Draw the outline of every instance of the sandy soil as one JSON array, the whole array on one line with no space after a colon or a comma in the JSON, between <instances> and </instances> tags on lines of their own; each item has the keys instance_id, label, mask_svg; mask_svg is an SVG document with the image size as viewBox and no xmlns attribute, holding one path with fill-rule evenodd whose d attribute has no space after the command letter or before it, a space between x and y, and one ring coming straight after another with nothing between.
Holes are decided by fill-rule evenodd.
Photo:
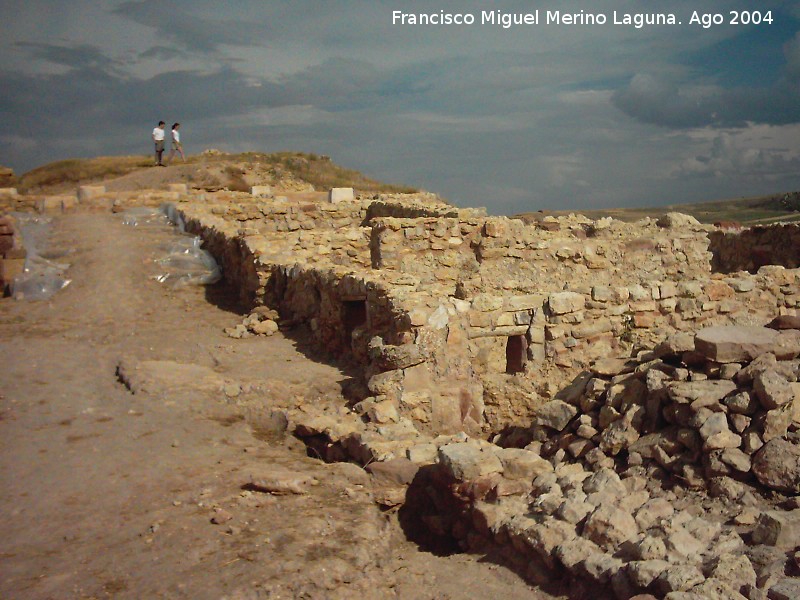
<instances>
[{"instance_id":1,"label":"sandy soil","mask_svg":"<svg viewBox=\"0 0 800 600\"><path fill-rule=\"evenodd\" d=\"M151 279L159 270L151 259L174 232L167 227L137 228L122 225L119 215L71 214L55 220L51 248L71 264L71 284L47 302L0 300L0 505L4 523L0 544L0 597L12 599L140 598L547 598L501 566L467 555L436 556L406 539L393 516L381 513L372 500L369 476L356 465L329 465L308 457L301 443L274 430L270 409L305 402L340 402L341 385L349 379L345 370L316 358L300 339L277 336L234 341L222 329L242 321L222 287L171 289ZM258 491L249 482L276 475L296 484L299 492L279 495ZM134 394L118 378L119 364L139 374ZM151 370L135 371L145 363Z\"/></svg>"}]
</instances>

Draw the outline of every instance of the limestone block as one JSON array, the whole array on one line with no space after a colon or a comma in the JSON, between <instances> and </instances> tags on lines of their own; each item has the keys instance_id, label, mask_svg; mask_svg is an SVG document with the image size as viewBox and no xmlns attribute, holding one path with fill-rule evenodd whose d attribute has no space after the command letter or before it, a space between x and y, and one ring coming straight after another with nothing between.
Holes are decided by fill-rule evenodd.
<instances>
[{"instance_id":1,"label":"limestone block","mask_svg":"<svg viewBox=\"0 0 800 600\"><path fill-rule=\"evenodd\" d=\"M689 281L685 282L681 282L678 286L678 293L681 297L686 298L696 298L702 295L702 291L703 291L701 283L694 281Z\"/></svg>"},{"instance_id":2,"label":"limestone block","mask_svg":"<svg viewBox=\"0 0 800 600\"><path fill-rule=\"evenodd\" d=\"M438 450L435 444L431 443L422 443L409 447L406 452L406 455L408 459L417 464L433 464L436 460Z\"/></svg>"},{"instance_id":3,"label":"limestone block","mask_svg":"<svg viewBox=\"0 0 800 600\"><path fill-rule=\"evenodd\" d=\"M391 400L384 400L373 404L367 409L367 415L371 422L382 424L399 422L400 418L395 405Z\"/></svg>"},{"instance_id":4,"label":"limestone block","mask_svg":"<svg viewBox=\"0 0 800 600\"><path fill-rule=\"evenodd\" d=\"M752 470L758 480L761 484L776 490L795 495L800 494L800 445L781 438L776 438L769 441L754 454Z\"/></svg>"},{"instance_id":5,"label":"limestone block","mask_svg":"<svg viewBox=\"0 0 800 600\"><path fill-rule=\"evenodd\" d=\"M607 302L612 301L614 297L613 292L611 288L607 286L593 286L591 292L592 300L603 303Z\"/></svg>"},{"instance_id":6,"label":"limestone block","mask_svg":"<svg viewBox=\"0 0 800 600\"><path fill-rule=\"evenodd\" d=\"M712 568L711 574L715 578L726 582L736 589L749 585L755 587L757 577L752 565L746 556L727 553L719 556Z\"/></svg>"},{"instance_id":7,"label":"limestone block","mask_svg":"<svg viewBox=\"0 0 800 600\"><path fill-rule=\"evenodd\" d=\"M76 196L72 195L62 195L57 197L61 202L61 210L65 212L74 209L77 205L78 201Z\"/></svg>"},{"instance_id":8,"label":"limestone block","mask_svg":"<svg viewBox=\"0 0 800 600\"><path fill-rule=\"evenodd\" d=\"M778 408L768 411L764 419L763 426L763 432L762 437L765 442L778 438L786 436L789 427L792 423L793 417L793 412L791 404L786 404Z\"/></svg>"},{"instance_id":9,"label":"limestone block","mask_svg":"<svg viewBox=\"0 0 800 600\"><path fill-rule=\"evenodd\" d=\"M539 425L543 425L559 431L563 431L570 421L577 413L577 408L560 400L554 400L544 404L537 410L536 417L536 421Z\"/></svg>"},{"instance_id":10,"label":"limestone block","mask_svg":"<svg viewBox=\"0 0 800 600\"><path fill-rule=\"evenodd\" d=\"M695 565L680 565L672 565L661 573L654 583L654 588L661 594L666 595L672 592L677 592L686 591L703 582L705 578L700 570Z\"/></svg>"},{"instance_id":11,"label":"limestone block","mask_svg":"<svg viewBox=\"0 0 800 600\"><path fill-rule=\"evenodd\" d=\"M670 399L680 404L691 404L695 410L701 406L705 406L719 402L730 393L737 389L736 384L729 380L703 380L699 381L691 381L675 382L668 387L668 394Z\"/></svg>"},{"instance_id":12,"label":"limestone block","mask_svg":"<svg viewBox=\"0 0 800 600\"><path fill-rule=\"evenodd\" d=\"M638 300L630 302L629 306L631 311L638 312L653 312L657 310L657 305L655 301L648 299Z\"/></svg>"},{"instance_id":13,"label":"limestone block","mask_svg":"<svg viewBox=\"0 0 800 600\"><path fill-rule=\"evenodd\" d=\"M584 526L583 535L600 546L610 549L615 549L621 544L635 537L639 530L634 518L628 513L613 506L601 505L588 518Z\"/></svg>"},{"instance_id":14,"label":"limestone block","mask_svg":"<svg viewBox=\"0 0 800 600\"><path fill-rule=\"evenodd\" d=\"M483 475L502 472L503 468L502 463L493 452L481 449L477 444L467 442L447 444L439 448L438 455L439 462L456 480L465 481L471 480Z\"/></svg>"},{"instance_id":15,"label":"limestone block","mask_svg":"<svg viewBox=\"0 0 800 600\"><path fill-rule=\"evenodd\" d=\"M770 587L768 594L769 600L797 600L800 596L800 578L784 578Z\"/></svg>"},{"instance_id":16,"label":"limestone block","mask_svg":"<svg viewBox=\"0 0 800 600\"><path fill-rule=\"evenodd\" d=\"M613 325L609 319L605 318L595 319L597 320L586 321L577 326L572 329L572 336L575 338L580 339L598 335L612 331Z\"/></svg>"},{"instance_id":17,"label":"limestone block","mask_svg":"<svg viewBox=\"0 0 800 600\"><path fill-rule=\"evenodd\" d=\"M524 311L540 309L542 306L546 296L539 294L528 294L526 295L521 295L511 296L504 298L504 309L508 311Z\"/></svg>"},{"instance_id":18,"label":"limestone block","mask_svg":"<svg viewBox=\"0 0 800 600\"><path fill-rule=\"evenodd\" d=\"M251 186L250 192L252 196L257 197L269 197L272 195L271 186L267 185L258 185L256 186Z\"/></svg>"},{"instance_id":19,"label":"limestone block","mask_svg":"<svg viewBox=\"0 0 800 600\"><path fill-rule=\"evenodd\" d=\"M753 542L757 544L763 544L780 548L791 549L795 547L800 536L800 508L792 511L767 510L761 513L752 536Z\"/></svg>"},{"instance_id":20,"label":"limestone block","mask_svg":"<svg viewBox=\"0 0 800 600\"><path fill-rule=\"evenodd\" d=\"M744 390L724 398L724 403L732 413L744 415L754 415L760 406L760 402L756 398L756 397L747 391Z\"/></svg>"},{"instance_id":21,"label":"limestone block","mask_svg":"<svg viewBox=\"0 0 800 600\"><path fill-rule=\"evenodd\" d=\"M472 301L472 308L477 311L484 312L488 312L498 310L502 308L504 302L503 297L489 294L482 293L475 296Z\"/></svg>"},{"instance_id":22,"label":"limestone block","mask_svg":"<svg viewBox=\"0 0 800 600\"><path fill-rule=\"evenodd\" d=\"M17 188L0 188L0 196L7 196L5 197L11 196L15 197L18 196L18 192Z\"/></svg>"},{"instance_id":23,"label":"limestone block","mask_svg":"<svg viewBox=\"0 0 800 600\"><path fill-rule=\"evenodd\" d=\"M353 202L355 199L354 192L353 188L330 188L328 199L330 203L347 202Z\"/></svg>"},{"instance_id":24,"label":"limestone block","mask_svg":"<svg viewBox=\"0 0 800 600\"><path fill-rule=\"evenodd\" d=\"M78 187L78 198L79 202L83 202L101 197L106 193L106 188L102 185L84 185Z\"/></svg>"},{"instance_id":25,"label":"limestone block","mask_svg":"<svg viewBox=\"0 0 800 600\"><path fill-rule=\"evenodd\" d=\"M748 600L748 598L740 593L729 584L716 578L709 578L699 585L695 586L687 593L692 599L713 600ZM673 594L666 597L673 600Z\"/></svg>"},{"instance_id":26,"label":"limestone block","mask_svg":"<svg viewBox=\"0 0 800 600\"><path fill-rule=\"evenodd\" d=\"M585 305L585 295L573 292L565 291L550 294L548 298L548 305L551 312L558 315L578 311L583 309Z\"/></svg>"},{"instance_id":27,"label":"limestone block","mask_svg":"<svg viewBox=\"0 0 800 600\"><path fill-rule=\"evenodd\" d=\"M496 453L502 464L504 476L511 479L522 479L531 480L544 472L552 471L553 467L550 463L537 454L528 450L515 448L502 448Z\"/></svg>"},{"instance_id":28,"label":"limestone block","mask_svg":"<svg viewBox=\"0 0 800 600\"><path fill-rule=\"evenodd\" d=\"M627 573L633 583L642 588L646 588L652 584L670 565L667 561L658 559L648 559L650 560L633 561L629 563L626 568Z\"/></svg>"},{"instance_id":29,"label":"limestone block","mask_svg":"<svg viewBox=\"0 0 800 600\"><path fill-rule=\"evenodd\" d=\"M695 349L709 359L722 363L748 361L773 350L778 338L778 332L765 327L745 326L715 326L700 330L695 337Z\"/></svg>"},{"instance_id":30,"label":"limestone block","mask_svg":"<svg viewBox=\"0 0 800 600\"><path fill-rule=\"evenodd\" d=\"M755 375L753 382L753 389L762 406L767 410L771 410L790 402L794 401L794 391L791 384L782 376L773 370L766 370Z\"/></svg>"},{"instance_id":31,"label":"limestone block","mask_svg":"<svg viewBox=\"0 0 800 600\"><path fill-rule=\"evenodd\" d=\"M183 183L170 183L167 187L168 191L177 193L184 194L188 193L188 188L187 184Z\"/></svg>"},{"instance_id":32,"label":"limestone block","mask_svg":"<svg viewBox=\"0 0 800 600\"><path fill-rule=\"evenodd\" d=\"M48 214L59 213L63 211L63 204L60 197L46 197L36 201L36 211L42 214Z\"/></svg>"},{"instance_id":33,"label":"limestone block","mask_svg":"<svg viewBox=\"0 0 800 600\"><path fill-rule=\"evenodd\" d=\"M641 329L650 329L655 325L656 321L656 314L649 312L638 312L634 314L633 323L634 327Z\"/></svg>"}]
</instances>

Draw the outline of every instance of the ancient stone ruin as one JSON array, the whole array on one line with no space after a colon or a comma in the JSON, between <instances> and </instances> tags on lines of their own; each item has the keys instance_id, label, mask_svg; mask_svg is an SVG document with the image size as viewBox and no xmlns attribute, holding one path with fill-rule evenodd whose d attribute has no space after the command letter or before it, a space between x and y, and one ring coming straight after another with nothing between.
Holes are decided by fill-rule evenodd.
<instances>
[{"instance_id":1,"label":"ancient stone ruin","mask_svg":"<svg viewBox=\"0 0 800 600\"><path fill-rule=\"evenodd\" d=\"M259 189L257 194L177 190L107 193L100 188L82 190L79 204L105 210L170 202L188 230L200 236L245 304L260 309L235 331L237 336L306 327L319 347L350 362L361 375L345 406L286 414L291 427L322 459L355 461L389 482L377 500L386 506L403 506L418 524L470 551L492 553L538 584L562 583L572 596L630 598L642 593L667 598L800 598L800 318L800 226L792 224L738 230L720 229L676 213L631 224L609 219L591 220L575 215L532 222L486 215L482 209L458 209L429 194L360 196L344 190L329 194L328 200L293 202ZM71 210L75 199L36 198L40 211Z\"/></svg>"}]
</instances>

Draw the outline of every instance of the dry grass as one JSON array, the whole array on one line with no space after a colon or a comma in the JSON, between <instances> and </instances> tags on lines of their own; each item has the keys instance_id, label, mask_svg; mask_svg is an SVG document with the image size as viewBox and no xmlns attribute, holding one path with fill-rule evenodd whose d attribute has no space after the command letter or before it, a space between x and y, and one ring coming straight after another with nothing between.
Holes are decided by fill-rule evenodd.
<instances>
[{"instance_id":1,"label":"dry grass","mask_svg":"<svg viewBox=\"0 0 800 600\"><path fill-rule=\"evenodd\" d=\"M288 173L295 178L311 184L317 190L326 190L333 187L352 187L362 192L411 193L418 191L415 187L383 183L369 178L358 171L344 168L334 163L329 157L306 153L288 152L270 154L250 153L235 155L227 155L228 160L256 163L270 166L279 177L282 172Z\"/></svg>"},{"instance_id":2,"label":"dry grass","mask_svg":"<svg viewBox=\"0 0 800 600\"><path fill-rule=\"evenodd\" d=\"M19 179L19 189L24 193L47 189L91 183L113 178L150 166L153 159L145 156L112 156L87 159L68 159L50 163L32 170L22 175Z\"/></svg>"},{"instance_id":3,"label":"dry grass","mask_svg":"<svg viewBox=\"0 0 800 600\"><path fill-rule=\"evenodd\" d=\"M204 154L188 156L186 162L190 164L219 165L227 180L220 184L235 191L248 191L250 187L245 177L247 167L272 174L276 180L291 178L309 183L317 190L326 190L332 187L352 187L361 192L371 193L412 193L419 190L413 187L383 183L369 178L357 171L343 168L324 156L293 152L284 152L269 154L251 152L239 154ZM85 159L71 159L54 162L29 171L20 177L19 189L23 192L52 192L86 184L97 183L151 167L152 160L151 156L110 156Z\"/></svg>"}]
</instances>

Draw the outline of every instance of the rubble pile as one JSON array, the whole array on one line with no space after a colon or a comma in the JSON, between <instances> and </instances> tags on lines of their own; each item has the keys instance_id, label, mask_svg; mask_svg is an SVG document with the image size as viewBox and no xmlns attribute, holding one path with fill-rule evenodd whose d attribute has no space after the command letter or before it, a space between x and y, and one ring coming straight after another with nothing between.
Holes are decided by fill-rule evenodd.
<instances>
[{"instance_id":1,"label":"rubble pile","mask_svg":"<svg viewBox=\"0 0 800 600\"><path fill-rule=\"evenodd\" d=\"M540 409L530 430L510 436L505 442L531 440L524 448L502 447L476 438L438 446L435 464L416 483L426 500L414 508L428 513L422 518L434 531L457 538L465 549L479 552L500 551L508 561L537 583L569 582L571 597L589 597L602 589L622 600L644 593L667 598L792 598L800 587L800 407L800 321L788 317L774 320L775 329L752 327L711 327L695 335L679 334L633 359L601 360Z\"/></svg>"},{"instance_id":2,"label":"rubble pile","mask_svg":"<svg viewBox=\"0 0 800 600\"><path fill-rule=\"evenodd\" d=\"M631 469L663 481L666 473L693 487L711 486L738 500L744 490L732 483L720 484L715 478L727 478L752 483L755 479L764 486L786 493L800 494L800 444L793 455L787 436L800 441L796 431L800 426L800 391L800 329L777 330L760 327L713 327L701 330L696 336L686 333L674 334L652 352L644 352L636 359L607 359L598 361L552 400L540 408L531 432L532 444L543 456L563 460L579 460L587 464ZM775 463L775 457L795 457L793 468L782 459ZM778 324L799 319L778 319Z\"/></svg>"}]
</instances>

